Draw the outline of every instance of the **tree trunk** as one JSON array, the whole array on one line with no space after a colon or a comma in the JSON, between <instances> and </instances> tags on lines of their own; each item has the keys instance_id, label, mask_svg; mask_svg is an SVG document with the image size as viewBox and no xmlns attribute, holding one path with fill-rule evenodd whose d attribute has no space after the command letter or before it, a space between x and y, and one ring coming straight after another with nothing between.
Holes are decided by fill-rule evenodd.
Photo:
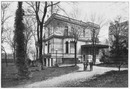
<instances>
[{"instance_id":1,"label":"tree trunk","mask_svg":"<svg viewBox=\"0 0 130 89\"><path fill-rule=\"evenodd\" d=\"M2 45L3 49L2 50L5 54L5 60L4 58L6 65L7 66L8 66L7 59L7 54L3 46Z\"/></svg>"},{"instance_id":2,"label":"tree trunk","mask_svg":"<svg viewBox=\"0 0 130 89\"><path fill-rule=\"evenodd\" d=\"M40 42L38 43L40 43L39 47L40 45L39 50L39 61L41 65L41 70L43 70L43 66L42 53L42 34L43 30L42 32L43 28L43 24L41 22L40 25Z\"/></svg>"},{"instance_id":3,"label":"tree trunk","mask_svg":"<svg viewBox=\"0 0 130 89\"><path fill-rule=\"evenodd\" d=\"M15 64L15 51L13 51L13 56L14 62Z\"/></svg>"},{"instance_id":4,"label":"tree trunk","mask_svg":"<svg viewBox=\"0 0 130 89\"><path fill-rule=\"evenodd\" d=\"M74 41L75 47L75 66L77 66L77 41Z\"/></svg>"},{"instance_id":5,"label":"tree trunk","mask_svg":"<svg viewBox=\"0 0 130 89\"><path fill-rule=\"evenodd\" d=\"M7 54L5 50L5 56L6 66L8 66L7 58Z\"/></svg>"},{"instance_id":6,"label":"tree trunk","mask_svg":"<svg viewBox=\"0 0 130 89\"><path fill-rule=\"evenodd\" d=\"M38 56L38 48L36 46L36 61L39 57Z\"/></svg>"},{"instance_id":7,"label":"tree trunk","mask_svg":"<svg viewBox=\"0 0 130 89\"><path fill-rule=\"evenodd\" d=\"M92 43L92 48L93 46L92 51L93 49L92 54L93 58L92 56L93 60L92 58L93 61L93 63L94 65L96 60L95 51L95 42L96 44L95 39L95 30L93 28L93 32Z\"/></svg>"}]
</instances>

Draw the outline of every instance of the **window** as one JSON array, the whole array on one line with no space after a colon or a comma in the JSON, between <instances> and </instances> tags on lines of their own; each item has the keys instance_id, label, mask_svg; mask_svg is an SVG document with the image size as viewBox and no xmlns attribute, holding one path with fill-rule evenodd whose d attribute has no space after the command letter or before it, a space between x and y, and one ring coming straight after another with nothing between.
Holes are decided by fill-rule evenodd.
<instances>
[{"instance_id":1,"label":"window","mask_svg":"<svg viewBox=\"0 0 130 89\"><path fill-rule=\"evenodd\" d=\"M50 36L50 28L48 28L48 36Z\"/></svg>"},{"instance_id":2,"label":"window","mask_svg":"<svg viewBox=\"0 0 130 89\"><path fill-rule=\"evenodd\" d=\"M68 55L69 47L68 49L69 45L68 47L69 44L67 40L65 44L66 44L66 52Z\"/></svg>"},{"instance_id":3,"label":"window","mask_svg":"<svg viewBox=\"0 0 130 89\"><path fill-rule=\"evenodd\" d=\"M73 53L74 53L74 41L70 41L70 52Z\"/></svg>"},{"instance_id":4,"label":"window","mask_svg":"<svg viewBox=\"0 0 130 89\"><path fill-rule=\"evenodd\" d=\"M65 26L64 35L67 36L68 36L68 26Z\"/></svg>"},{"instance_id":5,"label":"window","mask_svg":"<svg viewBox=\"0 0 130 89\"><path fill-rule=\"evenodd\" d=\"M50 45L50 41L48 41L48 52L49 54Z\"/></svg>"}]
</instances>

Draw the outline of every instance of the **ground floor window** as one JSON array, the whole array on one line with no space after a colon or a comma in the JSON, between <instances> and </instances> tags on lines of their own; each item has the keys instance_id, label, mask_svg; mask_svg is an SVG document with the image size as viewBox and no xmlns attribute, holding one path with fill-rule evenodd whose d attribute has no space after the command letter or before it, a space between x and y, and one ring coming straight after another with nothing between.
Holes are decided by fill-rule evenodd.
<instances>
[{"instance_id":1,"label":"ground floor window","mask_svg":"<svg viewBox=\"0 0 130 89\"><path fill-rule=\"evenodd\" d=\"M74 53L74 41L70 41L70 53Z\"/></svg>"},{"instance_id":2,"label":"ground floor window","mask_svg":"<svg viewBox=\"0 0 130 89\"><path fill-rule=\"evenodd\" d=\"M68 55L69 49L69 44L67 40L65 44L66 44L66 52Z\"/></svg>"}]
</instances>

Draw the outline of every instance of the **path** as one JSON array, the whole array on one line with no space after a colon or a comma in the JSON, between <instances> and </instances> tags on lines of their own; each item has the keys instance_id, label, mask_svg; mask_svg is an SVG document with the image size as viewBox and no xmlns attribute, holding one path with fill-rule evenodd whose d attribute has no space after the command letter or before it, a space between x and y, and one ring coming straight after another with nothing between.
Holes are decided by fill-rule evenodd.
<instances>
[{"instance_id":1,"label":"path","mask_svg":"<svg viewBox=\"0 0 130 89\"><path fill-rule=\"evenodd\" d=\"M38 82L33 83L28 85L20 86L19 87L31 88L38 87L36 88L43 87L60 87L67 86L64 84L69 83L71 83L72 82L76 84L79 84L77 83L82 82L86 80L87 79L91 79L92 77L93 76L98 74L102 74L108 71L115 70L119 70L116 68L112 68L104 67L100 67L94 66L94 67L93 71L83 71L83 65L82 64L78 64L79 68L80 66L79 70L78 70L75 72L64 75L58 77L54 77L54 78ZM127 68L122 68L122 70L124 70ZM73 82L74 81L76 82Z\"/></svg>"}]
</instances>

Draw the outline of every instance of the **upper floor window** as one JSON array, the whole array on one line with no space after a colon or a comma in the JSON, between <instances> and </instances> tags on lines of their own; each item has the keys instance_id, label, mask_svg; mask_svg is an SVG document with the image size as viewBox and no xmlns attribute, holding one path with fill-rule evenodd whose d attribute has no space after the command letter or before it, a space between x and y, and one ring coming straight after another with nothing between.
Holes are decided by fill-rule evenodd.
<instances>
[{"instance_id":1,"label":"upper floor window","mask_svg":"<svg viewBox=\"0 0 130 89\"><path fill-rule=\"evenodd\" d=\"M50 36L50 28L48 28L48 36Z\"/></svg>"},{"instance_id":2,"label":"upper floor window","mask_svg":"<svg viewBox=\"0 0 130 89\"><path fill-rule=\"evenodd\" d=\"M68 36L68 26L65 26L64 33L65 36Z\"/></svg>"},{"instance_id":3,"label":"upper floor window","mask_svg":"<svg viewBox=\"0 0 130 89\"><path fill-rule=\"evenodd\" d=\"M48 53L50 53L50 50L49 52L50 48L50 41L48 41Z\"/></svg>"}]
</instances>

